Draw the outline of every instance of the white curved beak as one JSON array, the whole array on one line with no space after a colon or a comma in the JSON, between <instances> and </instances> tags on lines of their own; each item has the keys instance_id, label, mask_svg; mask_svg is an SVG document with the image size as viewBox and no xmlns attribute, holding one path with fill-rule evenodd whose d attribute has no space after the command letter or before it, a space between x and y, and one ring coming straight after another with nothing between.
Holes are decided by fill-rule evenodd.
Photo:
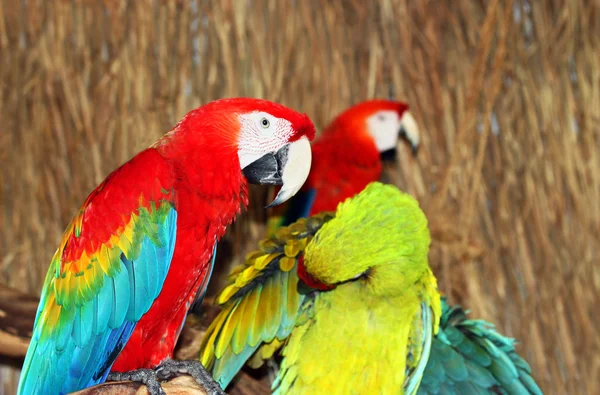
<instances>
[{"instance_id":1,"label":"white curved beak","mask_svg":"<svg viewBox=\"0 0 600 395\"><path fill-rule=\"evenodd\" d=\"M282 161L282 173L281 177L282 183L282 187L273 201L266 208L273 207L286 201L295 195L301 188L308 177L310 171L312 160L312 153L309 140L306 136L301 138L289 144L287 152L287 158Z\"/></svg>"},{"instance_id":2,"label":"white curved beak","mask_svg":"<svg viewBox=\"0 0 600 395\"><path fill-rule=\"evenodd\" d=\"M413 154L416 153L419 146L420 140L420 135L418 126L416 121L410 112L406 111L403 115L400 121L400 133L408 140L411 145L412 150Z\"/></svg>"}]
</instances>

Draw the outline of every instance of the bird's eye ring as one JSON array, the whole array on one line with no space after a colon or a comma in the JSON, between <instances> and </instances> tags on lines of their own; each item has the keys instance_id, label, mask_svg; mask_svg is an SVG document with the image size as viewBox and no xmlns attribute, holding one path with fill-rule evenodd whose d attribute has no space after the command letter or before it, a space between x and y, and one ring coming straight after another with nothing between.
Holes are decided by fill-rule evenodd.
<instances>
[{"instance_id":1,"label":"bird's eye ring","mask_svg":"<svg viewBox=\"0 0 600 395\"><path fill-rule=\"evenodd\" d=\"M268 128L270 125L270 123L268 119L266 118L262 118L260 122L261 126L264 128Z\"/></svg>"}]
</instances>

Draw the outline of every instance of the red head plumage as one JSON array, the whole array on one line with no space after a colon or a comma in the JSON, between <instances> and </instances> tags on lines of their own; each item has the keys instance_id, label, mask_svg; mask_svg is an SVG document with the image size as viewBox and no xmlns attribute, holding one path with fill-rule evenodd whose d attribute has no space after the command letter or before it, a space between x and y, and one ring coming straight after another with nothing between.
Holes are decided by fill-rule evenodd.
<instances>
[{"instance_id":1,"label":"red head plumage","mask_svg":"<svg viewBox=\"0 0 600 395\"><path fill-rule=\"evenodd\" d=\"M349 137L362 133L368 135L366 120L369 117L380 111L396 111L400 119L409 108L408 104L398 101L379 99L374 99L361 102L347 109L336 117L331 123L323 132L323 134L334 133L339 133L347 135Z\"/></svg>"},{"instance_id":2,"label":"red head plumage","mask_svg":"<svg viewBox=\"0 0 600 395\"><path fill-rule=\"evenodd\" d=\"M164 138L155 144L162 145L167 142L171 142L174 136L178 135L183 140L202 138L207 135L216 140L221 145L237 148L241 128L239 115L255 112L263 112L271 114L275 117L285 119L290 122L293 132L289 135L288 142L293 142L305 136L311 141L316 134L314 125L307 115L295 111L280 104L266 100L250 98L227 98L210 102L189 112ZM188 140L185 145L190 145Z\"/></svg>"},{"instance_id":3,"label":"red head plumage","mask_svg":"<svg viewBox=\"0 0 600 395\"><path fill-rule=\"evenodd\" d=\"M412 119L408 111L408 105L402 102L389 100L369 100L350 107L335 118L313 145L313 161L311 173L306 184L306 188L315 188L317 192L311 214L326 210L334 210L339 202L358 193L370 182L378 180L382 171L381 156L383 151L395 149L398 138L402 134L403 120ZM418 132L413 132L410 137L414 148L418 143Z\"/></svg>"}]
</instances>

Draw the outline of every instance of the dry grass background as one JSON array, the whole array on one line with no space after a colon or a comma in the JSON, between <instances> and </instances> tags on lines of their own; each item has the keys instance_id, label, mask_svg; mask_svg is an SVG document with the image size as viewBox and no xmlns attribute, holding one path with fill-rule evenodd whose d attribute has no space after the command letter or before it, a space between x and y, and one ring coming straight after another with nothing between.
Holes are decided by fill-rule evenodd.
<instances>
[{"instance_id":1,"label":"dry grass background","mask_svg":"<svg viewBox=\"0 0 600 395\"><path fill-rule=\"evenodd\" d=\"M307 112L320 127L348 105L370 97L387 97L390 91L410 103L423 132L421 151L414 161L404 149L397 169L389 169L389 178L419 198L430 219L434 240L430 256L444 292L473 311L473 315L494 321L503 332L521 340L520 351L528 359L544 391L550 394L600 393L599 285L600 281L600 3L596 0L432 1L295 1L86 1L0 0L0 158L2 177L0 193L0 281L32 293L38 293L49 261L69 220L89 192L113 169L163 134L190 109L215 98L230 96L264 97ZM264 214L260 209L265 194L253 189L254 205L227 234L237 258L261 236ZM0 393L12 394L16 373L5 367L0 373Z\"/></svg>"}]
</instances>

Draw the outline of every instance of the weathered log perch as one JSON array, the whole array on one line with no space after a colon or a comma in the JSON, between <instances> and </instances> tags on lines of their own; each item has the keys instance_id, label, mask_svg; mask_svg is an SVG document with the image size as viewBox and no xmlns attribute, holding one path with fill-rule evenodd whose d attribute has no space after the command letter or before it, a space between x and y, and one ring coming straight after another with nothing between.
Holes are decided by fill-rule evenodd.
<instances>
[{"instance_id":1,"label":"weathered log perch","mask_svg":"<svg viewBox=\"0 0 600 395\"><path fill-rule=\"evenodd\" d=\"M148 395L149 393L146 386L140 383L128 382L109 382L72 393L71 395ZM194 378L186 375L177 377L167 382L160 383L163 389L167 395L203 395L207 392L198 384Z\"/></svg>"},{"instance_id":2,"label":"weathered log perch","mask_svg":"<svg viewBox=\"0 0 600 395\"><path fill-rule=\"evenodd\" d=\"M0 284L0 351L1 355L13 358L25 357L31 336L39 299L35 296L28 295Z\"/></svg>"},{"instance_id":3,"label":"weathered log perch","mask_svg":"<svg viewBox=\"0 0 600 395\"><path fill-rule=\"evenodd\" d=\"M72 393L72 395L148 395L149 393L146 386L140 383L128 382L109 382ZM203 395L207 392L191 376L183 375L166 382L160 384L167 395ZM242 372L236 381L227 392L230 395L246 395L269 394L270 390L269 385L263 381L259 381Z\"/></svg>"}]
</instances>

